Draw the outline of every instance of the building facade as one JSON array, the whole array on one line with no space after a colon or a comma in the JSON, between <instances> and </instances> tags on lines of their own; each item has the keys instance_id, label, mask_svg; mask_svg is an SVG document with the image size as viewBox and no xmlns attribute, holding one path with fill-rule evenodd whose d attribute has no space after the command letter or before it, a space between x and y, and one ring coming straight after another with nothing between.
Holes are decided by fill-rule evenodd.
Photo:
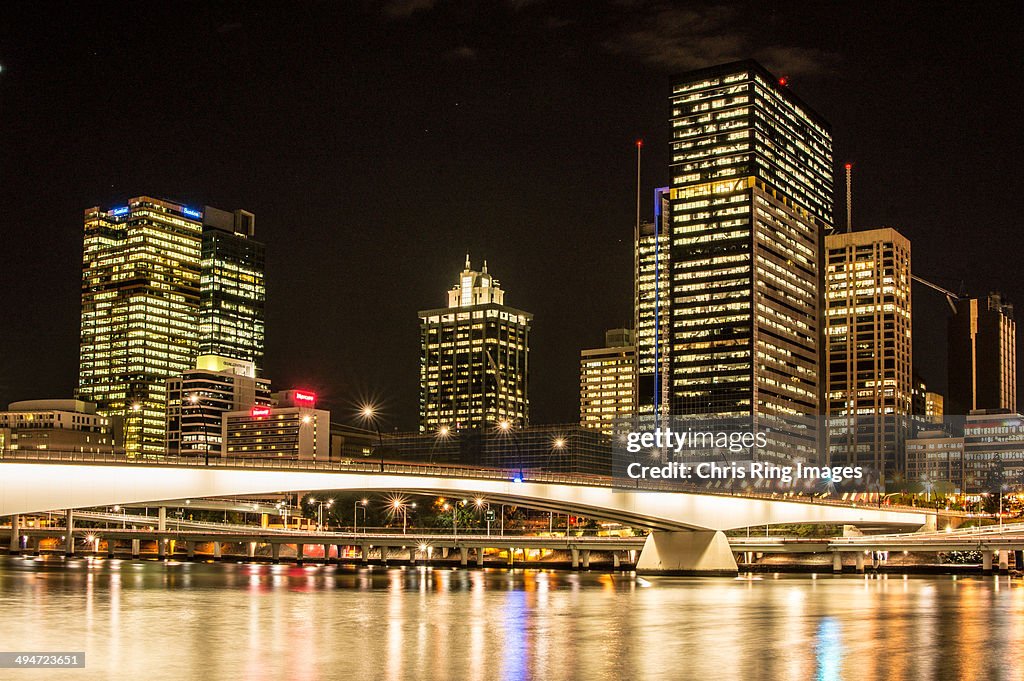
<instances>
[{"instance_id":1,"label":"building facade","mask_svg":"<svg viewBox=\"0 0 1024 681\"><path fill-rule=\"evenodd\" d=\"M671 241L668 219L670 213L668 188L655 189L654 221L640 224L634 238L634 322L636 355L635 372L634 410L637 415L667 414L670 373L671 301Z\"/></svg>"},{"instance_id":2,"label":"building facade","mask_svg":"<svg viewBox=\"0 0 1024 681\"><path fill-rule=\"evenodd\" d=\"M922 432L906 441L905 447L906 457L906 480L915 487L919 485L926 489L941 489L946 486L947 491L964 490L964 438L951 436L943 430Z\"/></svg>"},{"instance_id":3,"label":"building facade","mask_svg":"<svg viewBox=\"0 0 1024 681\"><path fill-rule=\"evenodd\" d=\"M217 235L224 230L206 225L205 215L219 225L222 212L208 207L204 210L161 199L143 196L130 199L126 205L104 210L96 206L85 210L79 386L76 395L96 404L100 415L124 418L124 445L130 456L163 454L166 441L166 381L192 368L201 347L233 349L238 345L233 338L243 324L218 323L230 305L216 306L216 300L229 300L223 289L210 289L205 326L201 321L204 276L211 286L224 281L224 276L211 272L204 274L204 240L216 242L206 247L213 270L230 270ZM262 344L262 311L260 307L258 331L247 332L250 350L257 341ZM252 321L257 315L243 312Z\"/></svg>"},{"instance_id":4,"label":"building facade","mask_svg":"<svg viewBox=\"0 0 1024 681\"><path fill-rule=\"evenodd\" d=\"M230 212L207 206L204 212L200 306L200 337L198 351L200 355L213 355L247 361L254 364L257 376L262 373L265 332L265 246L254 239L254 217L252 213L241 210Z\"/></svg>"},{"instance_id":5,"label":"building facade","mask_svg":"<svg viewBox=\"0 0 1024 681\"><path fill-rule=\"evenodd\" d=\"M203 354L196 360L196 367L179 376L167 380L166 431L166 453L180 456L223 456L222 419L224 413L250 409L257 406L271 406L270 381L257 377L254 362Z\"/></svg>"},{"instance_id":6,"label":"building facade","mask_svg":"<svg viewBox=\"0 0 1024 681\"><path fill-rule=\"evenodd\" d=\"M828 446L829 465L858 465L873 467L883 479L903 470L905 443L913 414L924 416L926 387L915 384L912 366L911 263L911 243L894 229L882 228L833 234L825 237L825 374L829 441Z\"/></svg>"},{"instance_id":7,"label":"building facade","mask_svg":"<svg viewBox=\"0 0 1024 681\"><path fill-rule=\"evenodd\" d=\"M606 332L605 347L581 350L580 371L580 426L610 434L629 420L634 411L635 351L633 331L628 329L614 329Z\"/></svg>"},{"instance_id":8,"label":"building facade","mask_svg":"<svg viewBox=\"0 0 1024 681\"><path fill-rule=\"evenodd\" d=\"M521 426L529 422L528 376L529 372L529 337L532 314L504 305L504 293L499 284L488 272L486 262L480 271L473 270L467 255L465 269L460 273L458 284L448 292L448 307L419 311L421 326L420 400L420 432L432 432L442 429L490 428L500 421L507 420Z\"/></svg>"},{"instance_id":9,"label":"building facade","mask_svg":"<svg viewBox=\"0 0 1024 681\"><path fill-rule=\"evenodd\" d=\"M1012 306L999 293L992 293L986 298L957 301L957 313L950 319L948 345L948 403L945 410L949 414L964 415L978 409L998 409L1016 412L1016 360L1015 323Z\"/></svg>"},{"instance_id":10,"label":"building facade","mask_svg":"<svg viewBox=\"0 0 1024 681\"><path fill-rule=\"evenodd\" d=\"M821 238L831 228L833 217L832 141L829 125L759 64L748 60L693 72L680 79L672 89L670 221L671 239L671 363L670 408L673 415L748 420L753 430L771 430L768 447L756 455L762 458L818 460L820 435L815 425L820 409L819 361L821 322L819 307Z\"/></svg>"},{"instance_id":11,"label":"building facade","mask_svg":"<svg viewBox=\"0 0 1024 681\"><path fill-rule=\"evenodd\" d=\"M72 399L41 400L21 401L10 404L7 411L0 413L0 450L40 450L100 454L111 454L121 445L117 440L119 422L96 413L96 405Z\"/></svg>"},{"instance_id":12,"label":"building facade","mask_svg":"<svg viewBox=\"0 0 1024 681\"><path fill-rule=\"evenodd\" d=\"M303 389L272 394L273 406L254 406L247 410L224 412L222 420L223 455L228 458L247 458L314 461L330 461L331 433L330 412L316 408L316 395Z\"/></svg>"}]
</instances>

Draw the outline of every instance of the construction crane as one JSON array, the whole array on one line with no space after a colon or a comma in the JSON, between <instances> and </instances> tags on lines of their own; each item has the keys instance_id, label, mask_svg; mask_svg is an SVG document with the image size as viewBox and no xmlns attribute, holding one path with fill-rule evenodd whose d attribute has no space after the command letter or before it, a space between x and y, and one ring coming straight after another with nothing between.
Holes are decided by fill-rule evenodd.
<instances>
[{"instance_id":1,"label":"construction crane","mask_svg":"<svg viewBox=\"0 0 1024 681\"><path fill-rule=\"evenodd\" d=\"M949 306L955 315L957 312L956 302L967 299L967 297L953 292L938 285L928 281L916 275L912 275L912 280L922 284L944 295Z\"/></svg>"}]
</instances>

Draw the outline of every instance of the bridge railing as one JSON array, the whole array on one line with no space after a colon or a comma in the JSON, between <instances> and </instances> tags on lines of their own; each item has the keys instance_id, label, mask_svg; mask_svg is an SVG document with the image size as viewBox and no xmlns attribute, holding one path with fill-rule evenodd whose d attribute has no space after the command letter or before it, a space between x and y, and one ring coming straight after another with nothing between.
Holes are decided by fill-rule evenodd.
<instances>
[{"instance_id":1,"label":"bridge railing","mask_svg":"<svg viewBox=\"0 0 1024 681\"><path fill-rule=\"evenodd\" d=\"M529 482L626 489L622 482L611 477L592 474L549 472L530 469L501 469L449 464L431 464L343 458L333 461L263 458L247 458L195 455L128 455L121 453L109 453L60 450L2 449L0 453L0 461L84 463L153 466L206 467L251 470L369 473L380 473L432 477ZM725 497L733 497L862 508L919 513L933 513L935 509L891 504L879 505L865 501L858 502L792 493L719 490L677 481L638 480L627 489L639 492L670 491Z\"/></svg>"}]
</instances>

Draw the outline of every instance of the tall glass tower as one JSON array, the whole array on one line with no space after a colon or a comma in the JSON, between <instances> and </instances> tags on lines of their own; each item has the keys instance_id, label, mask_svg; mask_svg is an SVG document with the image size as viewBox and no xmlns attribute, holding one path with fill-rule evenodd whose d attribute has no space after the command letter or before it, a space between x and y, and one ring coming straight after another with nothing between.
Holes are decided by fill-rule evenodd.
<instances>
[{"instance_id":1,"label":"tall glass tower","mask_svg":"<svg viewBox=\"0 0 1024 681\"><path fill-rule=\"evenodd\" d=\"M673 415L738 419L759 430L769 430L769 446L759 454L760 458L817 460L819 454L818 429L813 425L821 407L819 379L821 259L823 234L831 228L833 218L832 143L829 125L756 61L743 61L692 72L681 78L672 90L672 151L670 172L671 292L670 410Z\"/></svg>"},{"instance_id":2,"label":"tall glass tower","mask_svg":"<svg viewBox=\"0 0 1024 681\"><path fill-rule=\"evenodd\" d=\"M265 297L265 246L254 239L254 214L241 210L229 212L207 206L204 213L201 286L199 355L212 355L253 362L258 375L262 369L265 329L264 317Z\"/></svg>"},{"instance_id":3,"label":"tall glass tower","mask_svg":"<svg viewBox=\"0 0 1024 681\"><path fill-rule=\"evenodd\" d=\"M230 261L247 261L244 257L229 256L219 240L216 209L200 209L165 200L143 196L130 199L128 204L104 210L96 206L85 210L79 381L77 397L98 404L98 414L122 419L123 431L114 446L132 455L158 455L165 451L166 380L193 368L201 345L221 349L248 348L248 361L262 356L262 246L260 250L258 285L253 284L251 313L223 291L236 292L233 288L203 282L223 282L229 276L218 272L230 270L232 279L245 280L249 276ZM211 324L199 324L202 300L226 300L224 307L209 306ZM207 225L204 216L210 214L215 225ZM234 325L217 320L233 318ZM204 251L211 254L204 266Z\"/></svg>"}]
</instances>

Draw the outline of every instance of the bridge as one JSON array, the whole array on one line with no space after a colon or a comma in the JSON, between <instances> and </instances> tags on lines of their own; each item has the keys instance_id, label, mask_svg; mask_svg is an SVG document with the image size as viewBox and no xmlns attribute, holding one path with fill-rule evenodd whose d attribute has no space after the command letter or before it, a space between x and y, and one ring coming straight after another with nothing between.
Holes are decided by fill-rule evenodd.
<instances>
[{"instance_id":1,"label":"bridge","mask_svg":"<svg viewBox=\"0 0 1024 681\"><path fill-rule=\"evenodd\" d=\"M639 572L737 572L737 566L724 531L758 525L789 524L836 524L915 530L924 526L935 528L936 512L916 508L877 507L832 501L763 495L712 493L650 482L643 487L624 489L608 477L536 472L520 473L496 469L358 461L324 462L235 459L211 459L208 466L195 459L169 456L150 460L69 452L21 450L3 452L0 458L0 516L35 513L58 509L80 509L178 499L258 495L294 491L351 490L473 497L539 510L577 514L650 530L636 565Z\"/></svg>"}]
</instances>

